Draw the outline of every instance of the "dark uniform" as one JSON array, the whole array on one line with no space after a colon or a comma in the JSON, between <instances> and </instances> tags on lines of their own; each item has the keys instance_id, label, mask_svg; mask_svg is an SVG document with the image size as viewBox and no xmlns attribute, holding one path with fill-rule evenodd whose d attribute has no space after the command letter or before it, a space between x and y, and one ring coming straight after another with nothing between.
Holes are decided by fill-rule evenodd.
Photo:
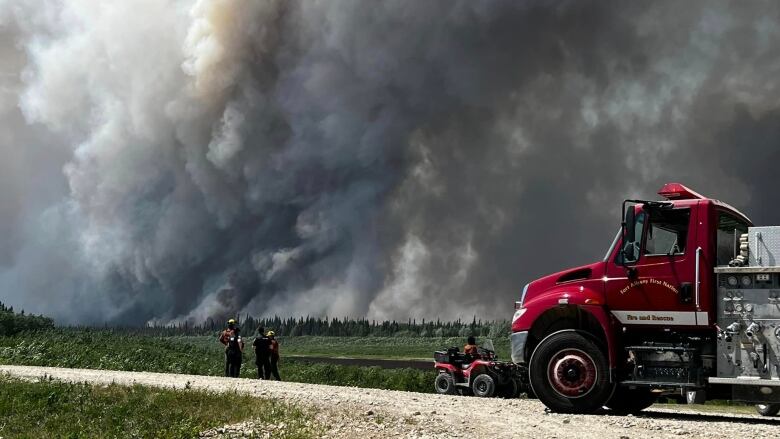
<instances>
[{"instance_id":1,"label":"dark uniform","mask_svg":"<svg viewBox=\"0 0 780 439\"><path fill-rule=\"evenodd\" d=\"M256 357L256 363L258 371L258 379L269 379L271 375L271 365L270 361L271 355L271 339L264 334L264 328L258 328L259 336L254 339L253 346Z\"/></svg>"}]
</instances>

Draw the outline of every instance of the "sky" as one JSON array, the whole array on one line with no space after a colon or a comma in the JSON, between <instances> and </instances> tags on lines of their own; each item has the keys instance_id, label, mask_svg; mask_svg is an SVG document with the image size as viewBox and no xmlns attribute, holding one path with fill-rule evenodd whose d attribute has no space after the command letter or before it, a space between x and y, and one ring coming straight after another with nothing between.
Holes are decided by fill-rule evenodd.
<instances>
[{"instance_id":1,"label":"sky","mask_svg":"<svg viewBox=\"0 0 780 439\"><path fill-rule=\"evenodd\" d=\"M244 313L270 315L353 316L373 319L444 318L508 319L524 284L542 275L601 259L618 227L622 199L639 197L654 199L660 185L674 180L740 208L758 225L780 224L780 208L775 200L780 159L780 5L770 2L413 1L103 0L0 0L0 301L69 324L199 321Z\"/></svg>"}]
</instances>

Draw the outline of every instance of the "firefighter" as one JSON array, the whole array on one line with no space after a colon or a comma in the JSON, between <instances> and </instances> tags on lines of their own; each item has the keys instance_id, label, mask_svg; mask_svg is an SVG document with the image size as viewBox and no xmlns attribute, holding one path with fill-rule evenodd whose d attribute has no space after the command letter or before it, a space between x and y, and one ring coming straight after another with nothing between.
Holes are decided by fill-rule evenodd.
<instances>
[{"instance_id":1,"label":"firefighter","mask_svg":"<svg viewBox=\"0 0 780 439\"><path fill-rule=\"evenodd\" d=\"M478 358L479 356L478 350L478 346L476 345L476 341L474 336L469 336L467 340L467 344L464 347L464 354L469 355L473 357Z\"/></svg>"},{"instance_id":2,"label":"firefighter","mask_svg":"<svg viewBox=\"0 0 780 439\"><path fill-rule=\"evenodd\" d=\"M219 340L225 347L226 364L225 369L225 376L230 377L238 377L240 373L244 343L240 335L240 330L236 325L235 319L230 319L226 328L221 334Z\"/></svg>"},{"instance_id":3,"label":"firefighter","mask_svg":"<svg viewBox=\"0 0 780 439\"><path fill-rule=\"evenodd\" d=\"M278 341L275 340L275 334L272 330L267 333L267 336L270 340L270 348L271 356L270 360L271 372L276 380L281 381L278 369L278 363L280 358L279 351L279 346ZM267 379L269 379L271 375L266 375Z\"/></svg>"},{"instance_id":4,"label":"firefighter","mask_svg":"<svg viewBox=\"0 0 780 439\"><path fill-rule=\"evenodd\" d=\"M258 372L258 379L269 379L271 375L271 366L270 362L271 352L271 340L265 333L264 327L260 326L258 329L258 334L253 343L253 349L255 353Z\"/></svg>"}]
</instances>

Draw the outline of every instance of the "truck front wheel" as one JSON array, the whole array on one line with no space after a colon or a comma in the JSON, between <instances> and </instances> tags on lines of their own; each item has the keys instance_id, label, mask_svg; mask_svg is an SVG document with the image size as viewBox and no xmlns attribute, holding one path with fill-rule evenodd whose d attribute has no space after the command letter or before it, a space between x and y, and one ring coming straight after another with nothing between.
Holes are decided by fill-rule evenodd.
<instances>
[{"instance_id":1,"label":"truck front wheel","mask_svg":"<svg viewBox=\"0 0 780 439\"><path fill-rule=\"evenodd\" d=\"M592 413L602 408L612 395L615 383L610 383L608 363L604 354L599 347L582 335L573 331L562 331L547 337L535 348L529 363L529 376L532 389L541 402L553 411L569 413Z\"/></svg>"},{"instance_id":2,"label":"truck front wheel","mask_svg":"<svg viewBox=\"0 0 780 439\"><path fill-rule=\"evenodd\" d=\"M763 416L776 416L780 411L780 404L776 403L771 404L758 404L755 406L758 413Z\"/></svg>"}]
</instances>

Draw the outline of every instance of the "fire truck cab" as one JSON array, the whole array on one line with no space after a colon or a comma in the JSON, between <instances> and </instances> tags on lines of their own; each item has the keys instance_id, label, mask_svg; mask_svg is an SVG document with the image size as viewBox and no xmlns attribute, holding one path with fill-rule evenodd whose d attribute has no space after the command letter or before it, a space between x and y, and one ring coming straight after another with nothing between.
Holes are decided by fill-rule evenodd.
<instances>
[{"instance_id":1,"label":"fire truck cab","mask_svg":"<svg viewBox=\"0 0 780 439\"><path fill-rule=\"evenodd\" d=\"M745 401L762 405L763 414L776 414L780 406L780 247L776 252L779 260L775 264L775 238L780 246L780 227L757 228L737 209L717 200L706 198L681 184L669 182L658 191L664 201L624 200L622 225L603 260L543 277L525 285L512 321L511 347L513 361L527 369L529 385L538 398L553 411L588 414L605 406L617 412L632 413L650 406L660 394L693 394L699 403L712 398ZM763 240L750 241L755 229L763 229Z\"/></svg>"}]
</instances>

